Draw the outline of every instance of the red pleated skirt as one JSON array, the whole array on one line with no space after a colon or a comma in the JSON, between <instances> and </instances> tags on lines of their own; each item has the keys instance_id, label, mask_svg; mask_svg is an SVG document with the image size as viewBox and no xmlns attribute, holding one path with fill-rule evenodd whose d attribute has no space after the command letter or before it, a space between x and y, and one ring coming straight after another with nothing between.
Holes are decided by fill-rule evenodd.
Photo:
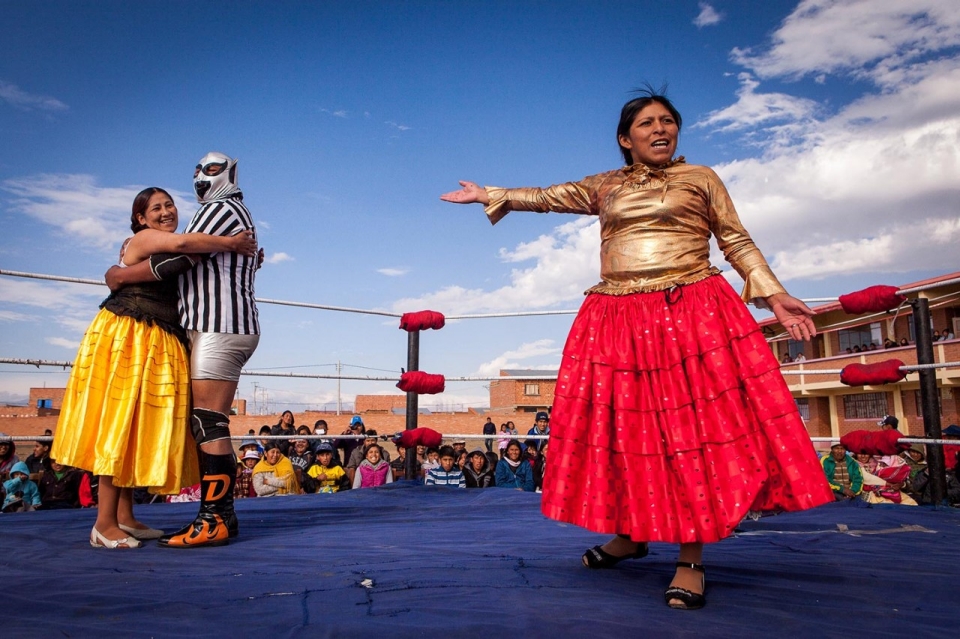
<instances>
[{"instance_id":1,"label":"red pleated skirt","mask_svg":"<svg viewBox=\"0 0 960 639\"><path fill-rule=\"evenodd\" d=\"M573 324L564 349L551 418L549 461L543 487L542 512L548 517L602 533L626 534L636 541L687 543L717 541L729 536L750 510L804 510L835 500L776 359L747 308L722 276L714 276L670 291L615 296L591 293L585 300Z\"/></svg>"}]
</instances>

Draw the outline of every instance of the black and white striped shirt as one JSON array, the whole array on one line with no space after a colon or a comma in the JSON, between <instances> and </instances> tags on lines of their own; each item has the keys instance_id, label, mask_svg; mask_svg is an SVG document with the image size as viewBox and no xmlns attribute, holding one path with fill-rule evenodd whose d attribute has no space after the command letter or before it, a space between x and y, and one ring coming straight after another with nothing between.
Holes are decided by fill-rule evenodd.
<instances>
[{"instance_id":1,"label":"black and white striped shirt","mask_svg":"<svg viewBox=\"0 0 960 639\"><path fill-rule=\"evenodd\" d=\"M257 258L244 256L231 252L221 252L210 255L180 277L180 316L184 328L201 332L244 334L259 334L258 314L254 296L254 283ZM220 236L230 236L248 229L255 229L250 213L242 202L242 193L228 198L207 203L200 208L186 228L185 233L200 232Z\"/></svg>"}]
</instances>

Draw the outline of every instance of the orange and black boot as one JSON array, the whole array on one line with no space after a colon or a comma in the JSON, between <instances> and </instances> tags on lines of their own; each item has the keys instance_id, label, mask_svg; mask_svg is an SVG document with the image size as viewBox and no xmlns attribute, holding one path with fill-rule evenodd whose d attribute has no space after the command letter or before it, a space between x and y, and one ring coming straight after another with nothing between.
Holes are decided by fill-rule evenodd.
<instances>
[{"instance_id":1,"label":"orange and black boot","mask_svg":"<svg viewBox=\"0 0 960 639\"><path fill-rule=\"evenodd\" d=\"M175 533L163 536L158 539L158 545L173 548L188 548L226 545L229 539L238 535L238 523L234 509L234 487L236 479L236 458L233 454L225 455L211 455L200 450L201 482L201 505L197 516L194 521Z\"/></svg>"}]
</instances>

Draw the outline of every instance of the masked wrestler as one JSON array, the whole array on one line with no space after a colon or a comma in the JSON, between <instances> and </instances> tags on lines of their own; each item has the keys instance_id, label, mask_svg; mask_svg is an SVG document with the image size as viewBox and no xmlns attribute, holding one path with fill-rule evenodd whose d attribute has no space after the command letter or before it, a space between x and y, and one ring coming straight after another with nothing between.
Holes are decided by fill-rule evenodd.
<instances>
[{"instance_id":1,"label":"masked wrestler","mask_svg":"<svg viewBox=\"0 0 960 639\"><path fill-rule=\"evenodd\" d=\"M242 368L252 355L259 341L258 313L254 297L254 281L258 263L257 258L227 253L213 253L182 275L179 283L181 323L187 332L191 348L190 363L192 400L191 427L198 446L201 481L201 503L198 515L191 523L175 533L161 537L157 542L162 546L177 548L223 545L238 534L238 524L233 505L236 460L230 440L229 415ZM237 184L237 161L219 152L211 152L202 158L195 168L194 188L201 206L184 232L228 236L255 229L250 213L243 202L243 196Z\"/></svg>"}]
</instances>

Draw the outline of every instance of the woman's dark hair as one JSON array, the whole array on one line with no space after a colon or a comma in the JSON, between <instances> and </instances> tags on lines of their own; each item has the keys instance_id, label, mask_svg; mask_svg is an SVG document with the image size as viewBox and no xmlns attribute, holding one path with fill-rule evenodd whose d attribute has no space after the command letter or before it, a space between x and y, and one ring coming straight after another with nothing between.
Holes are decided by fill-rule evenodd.
<instances>
[{"instance_id":1,"label":"woman's dark hair","mask_svg":"<svg viewBox=\"0 0 960 639\"><path fill-rule=\"evenodd\" d=\"M284 416L288 414L291 416L291 422L295 421L295 418L291 410L286 410L282 412L279 420L277 426L282 427L284 426ZM293 426L293 424L290 425Z\"/></svg>"},{"instance_id":2,"label":"woman's dark hair","mask_svg":"<svg viewBox=\"0 0 960 639\"><path fill-rule=\"evenodd\" d=\"M277 441L269 441L263 444L264 453L274 449L280 450L281 454L283 452Z\"/></svg>"},{"instance_id":3,"label":"woman's dark hair","mask_svg":"<svg viewBox=\"0 0 960 639\"><path fill-rule=\"evenodd\" d=\"M381 446L377 443L373 443L366 445L363 449L363 457L365 458L370 449L377 448L380 452L381 458L383 458L383 450Z\"/></svg>"},{"instance_id":4,"label":"woman's dark hair","mask_svg":"<svg viewBox=\"0 0 960 639\"><path fill-rule=\"evenodd\" d=\"M268 425L262 425L259 431L260 436L261 435L270 435L272 431L270 426Z\"/></svg>"},{"instance_id":5,"label":"woman's dark hair","mask_svg":"<svg viewBox=\"0 0 960 639\"><path fill-rule=\"evenodd\" d=\"M625 161L626 165L633 165L633 159L629 149L623 147L620 143L620 136L629 137L629 131L638 113L651 104L656 103L660 104L666 108L674 118L677 124L678 132L682 127L682 118L679 112L669 99L665 96L666 84L658 91L648 84L644 88L634 90L639 96L627 102L622 108L616 136L618 145Z\"/></svg>"},{"instance_id":6,"label":"woman's dark hair","mask_svg":"<svg viewBox=\"0 0 960 639\"><path fill-rule=\"evenodd\" d=\"M515 439L510 439L503 451L509 450L512 446L516 446L520 451L522 456L524 449L519 440Z\"/></svg>"},{"instance_id":7,"label":"woman's dark hair","mask_svg":"<svg viewBox=\"0 0 960 639\"><path fill-rule=\"evenodd\" d=\"M310 429L306 425L302 425L297 428L297 434L302 435L310 435L311 433Z\"/></svg>"},{"instance_id":8,"label":"woman's dark hair","mask_svg":"<svg viewBox=\"0 0 960 639\"><path fill-rule=\"evenodd\" d=\"M138 217L145 214L150 198L157 193L162 193L173 200L169 193L163 189L158 187L148 187L137 194L133 202L131 218L131 230L136 233L147 228L147 226L139 222Z\"/></svg>"}]
</instances>

